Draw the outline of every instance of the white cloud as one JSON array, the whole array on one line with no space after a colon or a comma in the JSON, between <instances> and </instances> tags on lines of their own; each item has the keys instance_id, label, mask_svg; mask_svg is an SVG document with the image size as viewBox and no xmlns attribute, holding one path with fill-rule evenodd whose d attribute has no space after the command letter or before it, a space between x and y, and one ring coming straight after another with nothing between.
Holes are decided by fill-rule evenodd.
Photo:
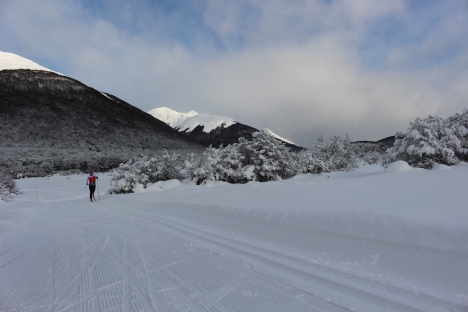
<instances>
[{"instance_id":1,"label":"white cloud","mask_svg":"<svg viewBox=\"0 0 468 312\"><path fill-rule=\"evenodd\" d=\"M156 107L165 106L181 111L193 110L229 117L258 128L268 127L280 135L300 144L309 145L320 133L326 136L348 133L354 139L376 140L406 129L408 122L416 117L437 114L445 117L466 108L468 96L468 53L454 53L452 58L438 60L447 55L446 46L467 52L466 19L461 12L439 18L437 28L426 25L423 19L414 20L413 37L420 37L409 44L398 42L393 46L380 42L389 52L385 63L375 68L364 66L359 46L369 35L370 25L392 15L407 24L410 17L417 18L403 1L332 1L330 5L317 1L209 1L203 16L204 26L212 29L225 48L218 51L212 46L214 38L200 33L197 49L190 48L172 38L164 38L164 30L178 26L166 16L146 12L142 16L142 22L160 16L161 20L152 21L151 26L128 30L108 19L92 16L87 8L72 0L44 0L39 3L19 0L8 4L0 17L8 27L8 35L18 41L40 57L56 64L57 68L52 68L100 90L112 93L146 111ZM134 23L139 11L127 7L124 15L127 24ZM210 53L199 54L199 48ZM22 54L14 49L9 52Z\"/></svg>"}]
</instances>

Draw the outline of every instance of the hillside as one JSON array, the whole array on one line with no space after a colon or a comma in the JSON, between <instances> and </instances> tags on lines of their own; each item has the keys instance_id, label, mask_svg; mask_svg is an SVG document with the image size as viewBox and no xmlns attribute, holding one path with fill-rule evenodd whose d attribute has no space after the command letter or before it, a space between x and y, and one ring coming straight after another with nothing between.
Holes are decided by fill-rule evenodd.
<instances>
[{"instance_id":1,"label":"hillside","mask_svg":"<svg viewBox=\"0 0 468 312\"><path fill-rule=\"evenodd\" d=\"M252 138L252 134L260 130L253 127L240 123L229 117L206 114L199 114L193 110L188 113L181 113L166 107L160 107L149 111L148 113L194 140L206 146L212 146L218 148L221 144L225 146L237 143L239 138L244 137L250 141ZM285 143L285 145L295 151L303 150L304 148L299 146L292 142L276 134L266 127L264 131L279 140Z\"/></svg>"},{"instance_id":2,"label":"hillside","mask_svg":"<svg viewBox=\"0 0 468 312\"><path fill-rule=\"evenodd\" d=\"M19 70L0 70L0 130L2 155L0 161L0 166L11 168L16 173L25 173L31 175L41 175L48 171L55 170L80 169L85 170L90 166L104 169L116 166L129 158L142 154L155 154L165 149L176 152L197 151L204 149L201 145L179 133L164 123L126 102L108 94L104 94L73 79L51 72L40 70L19 69Z\"/></svg>"}]
</instances>

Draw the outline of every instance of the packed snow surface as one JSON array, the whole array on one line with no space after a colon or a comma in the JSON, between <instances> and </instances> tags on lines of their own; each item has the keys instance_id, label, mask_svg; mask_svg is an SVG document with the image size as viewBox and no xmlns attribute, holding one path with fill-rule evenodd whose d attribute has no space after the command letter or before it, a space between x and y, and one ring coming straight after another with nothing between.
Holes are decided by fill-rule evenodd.
<instances>
[{"instance_id":1,"label":"packed snow surface","mask_svg":"<svg viewBox=\"0 0 468 312\"><path fill-rule=\"evenodd\" d=\"M32 61L12 53L4 52L0 51L0 71L3 70L29 69L34 70L38 70L55 72L51 70L39 65ZM58 74L60 73L54 72Z\"/></svg>"},{"instance_id":2,"label":"packed snow surface","mask_svg":"<svg viewBox=\"0 0 468 312\"><path fill-rule=\"evenodd\" d=\"M414 169L397 162L386 170L379 166L363 166L354 172L316 175L300 175L288 180L264 183L251 182L243 185L233 185L217 182L200 186L174 180L156 183L146 188L136 188L134 194L109 195L109 175L100 174L96 202L90 203L84 176L58 176L18 180L17 184L25 192L11 204L0 204L0 311L468 311L468 194L466 190L468 171L466 164L435 170Z\"/></svg>"}]
</instances>

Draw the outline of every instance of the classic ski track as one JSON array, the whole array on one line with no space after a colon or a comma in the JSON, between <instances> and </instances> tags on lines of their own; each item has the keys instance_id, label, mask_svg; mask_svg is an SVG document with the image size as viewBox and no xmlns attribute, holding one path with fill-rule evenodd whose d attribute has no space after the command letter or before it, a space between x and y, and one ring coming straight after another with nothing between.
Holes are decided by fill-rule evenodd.
<instances>
[{"instance_id":1,"label":"classic ski track","mask_svg":"<svg viewBox=\"0 0 468 312\"><path fill-rule=\"evenodd\" d=\"M406 308L411 310L413 305L411 301L416 300L424 304L430 304L431 309L444 308L449 308L454 311L464 311L468 309L468 306L447 301L425 294L417 294L406 289L400 288L363 277L354 275L349 272L345 272L314 263L306 262L306 261L295 257L236 240L194 228L187 224L174 222L174 216L169 219L163 215L155 212L153 215L138 213L133 209L128 215L137 216L146 220L150 219L163 225L171 227L176 230L184 232L192 236L197 236L203 240L222 245L229 248L233 248L249 255L262 258L270 262L274 262L277 264L312 275L317 279L324 279L333 285L333 289L337 287L336 282L331 280L322 274L318 277L317 273L325 272L328 274L332 274L340 279L344 278L352 283L358 283L362 284L364 288L369 288L365 291L359 290L368 296L375 297L380 297L386 304L390 304L399 309ZM288 262L294 261L298 266L293 268L286 264L270 260L271 259L287 258ZM337 282L345 288L341 291L347 291L356 292L356 287L346 285L343 283ZM406 297L405 304L401 303L401 299L396 298L395 294ZM310 272L310 267L322 272ZM416 311L420 308L413 307ZM383 294L378 293L384 290ZM254 251L248 251L250 249Z\"/></svg>"},{"instance_id":2,"label":"classic ski track","mask_svg":"<svg viewBox=\"0 0 468 312\"><path fill-rule=\"evenodd\" d=\"M329 246L329 251L341 252L345 251L348 257L352 255L356 258L362 257L362 254L374 255L375 259L380 262L380 266L376 274L383 270L393 269L393 271L397 271L402 268L402 262L407 270L405 273L405 277L412 276L423 277L431 274L431 279L426 278L426 284L443 283L447 289L450 285L451 291L468 293L468 262L461 263L455 262L453 258L462 259L464 258L458 254L454 255L448 255L444 254L444 258L450 258L451 262L443 261L442 266L440 259L430 258L415 257L414 252L410 254L392 251L385 249L368 246L364 246L367 252L362 252L362 248L358 245L346 243L347 238L341 236L338 241L334 240ZM385 288L393 292L413 298L419 296L421 301L431 302L438 301L442 305L451 305L450 301L440 300L425 294L416 294L410 290L396 286L382 283L369 278L365 276L366 271L361 271L360 275L334 268L330 265L325 265L315 262L310 262L310 255L300 253L276 246L276 250L269 248L265 248L265 243L253 241L249 239L248 242L240 238L234 239L221 232L214 233L210 230L200 229L194 226L192 222L172 216L168 217L160 214L162 218L199 231L207 235L213 235L238 242L247 244L253 247L302 260L317 269L334 275L375 287ZM352 268L353 262L349 263L348 260L341 259L339 263L348 263ZM455 308L464 310L465 306L455 304ZM360 260L364 264L370 262ZM425 250L431 252L437 252L433 250ZM397 247L392 244L392 248ZM369 266L365 269L369 270Z\"/></svg>"},{"instance_id":3,"label":"classic ski track","mask_svg":"<svg viewBox=\"0 0 468 312\"><path fill-rule=\"evenodd\" d=\"M300 311L303 303L308 305L303 311L348 311L348 309L325 300L318 296L285 284L281 279L264 275L253 268L244 266L250 261L275 267L301 278L335 287L351 296L364 297L396 310L411 311L419 310L399 301L400 297L394 295L382 296L382 290L344 280L349 273L311 263L283 251L279 252L251 242L241 241L215 233L204 231L180 219L158 213L147 214L115 204L110 201L97 202L95 208L108 210L102 206L111 205L113 210L130 217L119 222L132 222L132 228L122 234L112 221L102 220L69 225L71 234L67 238L50 236L58 225L47 222L49 229L43 229L39 226L21 236L0 255L4 261L0 270L0 311L68 311L135 310L176 311L182 308L204 311L223 311L230 309L237 311L257 311L261 310L278 311L280 305L273 300L260 300L262 306L256 306L256 300L247 301L245 297L259 295L255 283L262 283L274 294L283 293L286 300L300 296L299 300L288 301L288 306ZM140 242L134 220L147 224L160 232L172 235L189 243L195 243L195 248L190 247L194 256L208 257L226 267L207 288L199 273L190 269L185 261L171 261L171 255L161 255L156 248L150 249L148 242ZM182 294L186 301L171 302L167 305L160 305L158 293L164 290L152 286L158 279ZM451 278L454 270L444 267L440 270L447 273L447 279ZM454 311L466 311L467 306L453 305ZM84 216L85 212L77 211L77 217ZM240 276L232 275L229 270L235 270ZM219 281L218 277L222 280L232 280L227 284ZM248 261L235 260L239 255ZM40 218L40 224L45 224L48 220ZM347 247L348 252L356 252L351 247ZM219 254L219 249L231 252ZM41 286L33 281L45 281ZM128 207L132 207L132 201L128 201ZM103 223L109 226L96 227ZM209 245L216 245L214 251ZM428 306L434 312L435 306ZM75 233L83 233L79 238ZM331 276L336 273L342 277ZM437 304L448 304L443 301ZM126 202L126 198L118 197ZM135 241L135 246L129 239Z\"/></svg>"},{"instance_id":4,"label":"classic ski track","mask_svg":"<svg viewBox=\"0 0 468 312\"><path fill-rule=\"evenodd\" d=\"M30 234L32 230L30 229L29 229L14 242L7 248L1 252L0 251L0 256L2 256L15 247L16 245L25 240L26 236ZM0 265L0 269L2 266L4 265Z\"/></svg>"},{"instance_id":5,"label":"classic ski track","mask_svg":"<svg viewBox=\"0 0 468 312\"><path fill-rule=\"evenodd\" d=\"M134 217L138 217L147 222L150 220L153 222L159 223L162 228L168 227L182 234L186 237L189 233L189 241L193 241L194 238L200 240L206 244L206 242L218 244L220 244L224 247L232 251L232 250L238 253L249 256L251 258L288 269L292 269L292 268L255 254L232 246L225 243L221 243L207 238L202 235L192 233L192 232L181 229L155 219L155 216L147 215L136 215L132 212L126 212L118 211L121 213ZM321 298L303 291L299 291L303 296L301 300L308 303L309 305L312 303L322 311L348 311L348 309L334 304L324 300ZM252 278L270 286L284 293L286 286L271 278L252 270L247 271L252 275ZM238 267L243 265L229 259L228 266L231 267L236 266L236 270L240 271L244 274L246 274L245 269L241 269ZM219 262L223 257L216 253L216 260ZM105 204L110 204L115 207L121 208L120 206L107 202ZM313 298L312 300L305 300L303 298L309 296ZM215 256L209 251L208 256ZM228 305L233 308L232 303ZM310 310L310 305L307 309ZM222 262L226 265L228 263ZM300 273L305 273L301 271Z\"/></svg>"},{"instance_id":6,"label":"classic ski track","mask_svg":"<svg viewBox=\"0 0 468 312\"><path fill-rule=\"evenodd\" d=\"M223 296L223 290L226 286L214 287L204 290L204 286L196 282L200 277L196 272L186 271L184 267L176 269L173 265L166 270L160 270L160 275L166 282L180 290L194 304L194 299L202 299L208 292L212 298L214 309L225 310L227 306L236 311L278 311L278 302L271 300L266 302L262 301L261 307L253 308L254 302L244 305L245 299L243 295L233 302L229 302L225 297L229 293L239 296L239 284L234 287L237 292L227 291ZM306 292L297 290L290 286L282 284L280 281L267 277L249 269L245 269L242 264L231 260L224 259L219 255L207 250L207 252L203 252L197 251L204 257L208 256L217 262L236 271L249 281L245 283L250 284L254 281L263 284L278 294L283 294L283 299L288 298L292 295L303 296L297 300L288 302L288 307L295 311L349 311L349 309L341 307L335 304L322 299ZM154 257L147 257L158 265L158 267L162 267L162 263ZM142 221L147 222L146 217L143 219L130 213L126 213L119 211L133 218L138 217ZM160 224L158 227L167 232L167 224ZM202 306L195 304L202 311L206 311L206 306ZM112 203L105 202L114 207L120 207ZM184 283L185 279L191 281L191 283ZM216 304L216 302L222 303L222 305ZM243 307L238 310L239 307Z\"/></svg>"}]
</instances>

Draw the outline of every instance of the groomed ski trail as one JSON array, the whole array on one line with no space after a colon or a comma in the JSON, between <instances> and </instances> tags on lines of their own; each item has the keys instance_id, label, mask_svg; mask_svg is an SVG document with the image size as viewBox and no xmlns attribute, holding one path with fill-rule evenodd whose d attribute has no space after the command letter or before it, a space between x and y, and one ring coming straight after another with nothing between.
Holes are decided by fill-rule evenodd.
<instances>
[{"instance_id":1,"label":"groomed ski trail","mask_svg":"<svg viewBox=\"0 0 468 312\"><path fill-rule=\"evenodd\" d=\"M3 212L5 217L0 235L0 311L321 311L468 311L468 302L464 295L468 293L468 260L465 253L450 252L435 249L387 243L377 240L276 224L267 219L247 219L233 209L175 202L153 203L148 196L124 195L101 195L102 201L89 203L86 194L77 194L74 185L52 180L53 190L40 189L37 201L34 187L24 187L25 195ZM15 210L15 204L24 208Z\"/></svg>"}]
</instances>

